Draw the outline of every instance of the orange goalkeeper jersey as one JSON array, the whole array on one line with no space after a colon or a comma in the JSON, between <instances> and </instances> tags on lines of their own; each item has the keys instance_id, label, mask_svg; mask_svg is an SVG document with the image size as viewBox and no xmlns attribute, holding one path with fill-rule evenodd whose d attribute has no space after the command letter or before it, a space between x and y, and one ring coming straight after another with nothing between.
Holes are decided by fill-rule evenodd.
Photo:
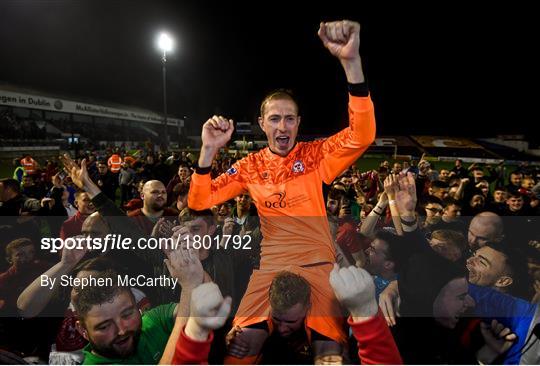
<instances>
[{"instance_id":1,"label":"orange goalkeeper jersey","mask_svg":"<svg viewBox=\"0 0 540 366\"><path fill-rule=\"evenodd\" d=\"M326 209L322 191L322 182L329 184L360 157L375 139L375 122L373 106L370 97L358 97L349 95L349 127L328 138L311 142L299 142L285 158L271 152L269 148L265 148L238 161L225 173L211 181L210 174L193 174L188 199L189 207L196 210L203 210L230 199L246 191L250 194L261 218L261 231L263 235L261 246L261 269L277 269L285 265L301 266L322 262L335 262L335 251L326 216Z\"/></svg>"}]
</instances>

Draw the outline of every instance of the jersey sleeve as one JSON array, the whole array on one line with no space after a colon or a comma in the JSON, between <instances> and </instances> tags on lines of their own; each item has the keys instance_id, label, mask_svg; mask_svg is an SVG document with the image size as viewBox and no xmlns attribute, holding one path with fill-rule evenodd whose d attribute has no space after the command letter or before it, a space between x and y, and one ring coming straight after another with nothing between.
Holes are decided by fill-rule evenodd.
<instances>
[{"instance_id":1,"label":"jersey sleeve","mask_svg":"<svg viewBox=\"0 0 540 366\"><path fill-rule=\"evenodd\" d=\"M358 343L358 355L362 365L372 364L389 365L389 364L396 365L403 364L399 351L392 335L380 310L377 315L363 322L354 323L350 316L348 322L351 327L354 336Z\"/></svg>"},{"instance_id":2,"label":"jersey sleeve","mask_svg":"<svg viewBox=\"0 0 540 366\"><path fill-rule=\"evenodd\" d=\"M319 168L322 179L326 184L330 184L335 178L344 171L361 156L375 139L376 128L373 104L370 97L358 97L349 95L349 127L330 137L323 142L320 151L322 159Z\"/></svg>"},{"instance_id":3,"label":"jersey sleeve","mask_svg":"<svg viewBox=\"0 0 540 366\"><path fill-rule=\"evenodd\" d=\"M247 188L242 168L245 164L240 161L232 165L230 169L213 180L211 179L210 174L199 174L195 173L191 176L191 180L188 198L188 207L195 210L201 210L208 209L215 205L226 201L237 196L248 189Z\"/></svg>"},{"instance_id":4,"label":"jersey sleeve","mask_svg":"<svg viewBox=\"0 0 540 366\"><path fill-rule=\"evenodd\" d=\"M213 332L210 333L208 340L204 341L197 341L190 338L185 334L185 327L181 333L176 344L175 351L172 361L172 364L176 365L187 364L195 365L200 364L208 364L208 357L213 339Z\"/></svg>"}]
</instances>

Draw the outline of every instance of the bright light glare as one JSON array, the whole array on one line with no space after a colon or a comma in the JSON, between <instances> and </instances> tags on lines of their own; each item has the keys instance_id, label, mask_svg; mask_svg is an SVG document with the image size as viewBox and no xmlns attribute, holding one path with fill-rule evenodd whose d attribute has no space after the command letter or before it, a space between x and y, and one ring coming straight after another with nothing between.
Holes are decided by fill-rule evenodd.
<instances>
[{"instance_id":1,"label":"bright light glare","mask_svg":"<svg viewBox=\"0 0 540 366\"><path fill-rule=\"evenodd\" d=\"M173 49L173 40L165 33L161 33L158 40L158 45L161 50L165 52L169 52L170 51Z\"/></svg>"}]
</instances>

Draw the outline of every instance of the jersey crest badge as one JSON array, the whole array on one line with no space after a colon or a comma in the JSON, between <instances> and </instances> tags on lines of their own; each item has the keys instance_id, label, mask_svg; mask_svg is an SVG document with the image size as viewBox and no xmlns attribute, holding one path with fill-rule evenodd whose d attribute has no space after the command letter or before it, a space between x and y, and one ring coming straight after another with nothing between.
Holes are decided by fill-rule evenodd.
<instances>
[{"instance_id":1,"label":"jersey crest badge","mask_svg":"<svg viewBox=\"0 0 540 366\"><path fill-rule=\"evenodd\" d=\"M225 172L230 176L234 175L238 173L237 169L233 167L230 168Z\"/></svg>"},{"instance_id":2,"label":"jersey crest badge","mask_svg":"<svg viewBox=\"0 0 540 366\"><path fill-rule=\"evenodd\" d=\"M300 173L304 172L305 168L303 163L301 160L297 160L293 165L292 169L293 173Z\"/></svg>"}]
</instances>

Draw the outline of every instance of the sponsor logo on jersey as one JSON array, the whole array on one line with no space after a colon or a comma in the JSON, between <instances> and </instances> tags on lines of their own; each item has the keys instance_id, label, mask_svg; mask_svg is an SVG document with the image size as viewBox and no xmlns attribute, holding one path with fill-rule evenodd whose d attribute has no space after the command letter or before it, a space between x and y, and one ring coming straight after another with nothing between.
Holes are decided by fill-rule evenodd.
<instances>
[{"instance_id":1,"label":"sponsor logo on jersey","mask_svg":"<svg viewBox=\"0 0 540 366\"><path fill-rule=\"evenodd\" d=\"M269 196L265 202L265 206L268 208L285 208L286 206L285 198L286 194L285 192L276 192Z\"/></svg>"},{"instance_id":2,"label":"sponsor logo on jersey","mask_svg":"<svg viewBox=\"0 0 540 366\"><path fill-rule=\"evenodd\" d=\"M230 168L225 172L230 176L234 175L238 173L237 169L233 167Z\"/></svg>"}]
</instances>

